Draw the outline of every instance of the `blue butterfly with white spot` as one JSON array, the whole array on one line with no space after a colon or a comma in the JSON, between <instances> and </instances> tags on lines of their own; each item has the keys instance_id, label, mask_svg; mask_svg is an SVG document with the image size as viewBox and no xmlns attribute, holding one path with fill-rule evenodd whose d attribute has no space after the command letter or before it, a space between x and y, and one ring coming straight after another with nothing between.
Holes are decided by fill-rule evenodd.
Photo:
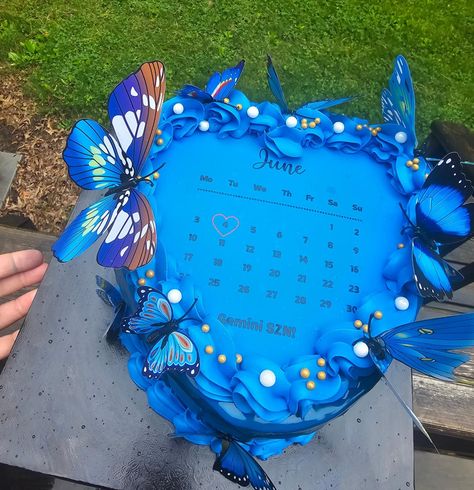
<instances>
[{"instance_id":1,"label":"blue butterfly with white spot","mask_svg":"<svg viewBox=\"0 0 474 490\"><path fill-rule=\"evenodd\" d=\"M412 260L414 279L419 293L424 297L431 297L441 302L445 297L452 298L453 292L452 283L462 280L462 276L444 260L440 256L437 248L441 245L455 243L465 239L472 235L474 228L474 203L464 204L473 192L472 184L464 175L459 155L455 153L449 153L432 170L426 179L421 190L410 199L408 206L408 211L403 210L409 224L404 230L412 240Z\"/></svg>"},{"instance_id":2,"label":"blue butterfly with white spot","mask_svg":"<svg viewBox=\"0 0 474 490\"><path fill-rule=\"evenodd\" d=\"M285 97L282 86L271 57L267 54L267 79L269 87L277 102L281 110L285 114L295 114L304 117L304 115L296 113L295 111L290 110ZM325 99L320 101L316 101L305 104L305 107L314 110L322 111L334 106L350 101L353 97L343 97L345 98L333 99Z\"/></svg>"},{"instance_id":3,"label":"blue butterfly with white spot","mask_svg":"<svg viewBox=\"0 0 474 490\"><path fill-rule=\"evenodd\" d=\"M189 97L194 98L204 103L208 103L216 101L220 101L229 96L232 91L235 87L239 80L243 70L245 62L242 59L236 66L226 69L223 73L215 72L209 79L204 90L196 86L187 84L182 89L177 92L177 94L183 97Z\"/></svg>"},{"instance_id":4,"label":"blue butterfly with white spot","mask_svg":"<svg viewBox=\"0 0 474 490\"><path fill-rule=\"evenodd\" d=\"M382 91L381 100L383 118L385 122L397 124L405 128L407 136L407 144L411 145L412 151L417 145L417 140L415 130L415 98L412 79L407 61L403 56L399 55L395 61L395 67L389 82L389 88Z\"/></svg>"},{"instance_id":5,"label":"blue butterfly with white spot","mask_svg":"<svg viewBox=\"0 0 474 490\"><path fill-rule=\"evenodd\" d=\"M261 466L257 462L237 441L225 437L222 441L222 450L217 457L213 466L214 470L219 472L227 479L243 487L251 486L256 490L276 490L276 488Z\"/></svg>"},{"instance_id":6,"label":"blue butterfly with white spot","mask_svg":"<svg viewBox=\"0 0 474 490\"><path fill-rule=\"evenodd\" d=\"M70 178L78 185L86 190L107 190L105 196L81 212L65 230L52 248L55 257L62 262L67 262L82 253L102 235L107 235L99 250L97 258L99 264L107 267L135 269L148 263L153 256L156 248L156 227L151 207L146 198L138 189L142 182L150 183L147 176L140 176L154 139L161 112L166 87L164 65L156 61L143 64L138 71L128 77L115 88L109 98L108 111L113 129L111 134L93 120L80 120L74 126L68 138L63 157L68 166Z\"/></svg>"},{"instance_id":7,"label":"blue butterfly with white spot","mask_svg":"<svg viewBox=\"0 0 474 490\"><path fill-rule=\"evenodd\" d=\"M153 345L145 361L142 374L150 379L159 378L165 371L173 371L184 372L194 378L199 372L200 363L198 351L190 338L179 330L180 324L185 321L192 320L188 315L195 305L197 300L195 300L186 312L180 318L175 318L172 306L165 295L151 287L143 286L138 289L139 300L137 311L131 316L122 320L121 328L123 332L146 336L148 343Z\"/></svg>"}]
</instances>

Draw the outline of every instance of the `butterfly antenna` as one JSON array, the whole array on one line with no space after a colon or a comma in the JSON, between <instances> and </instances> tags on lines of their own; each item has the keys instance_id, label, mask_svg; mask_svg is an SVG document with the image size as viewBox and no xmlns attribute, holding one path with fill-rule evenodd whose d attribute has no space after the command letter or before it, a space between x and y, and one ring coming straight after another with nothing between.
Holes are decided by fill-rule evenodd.
<instances>
[{"instance_id":1,"label":"butterfly antenna","mask_svg":"<svg viewBox=\"0 0 474 490\"><path fill-rule=\"evenodd\" d=\"M194 307L196 304L198 300L196 297L194 301L192 304L187 310L177 321L177 323L178 323L184 320L189 313Z\"/></svg>"},{"instance_id":2,"label":"butterfly antenna","mask_svg":"<svg viewBox=\"0 0 474 490\"><path fill-rule=\"evenodd\" d=\"M386 384L395 396L405 410L410 416L413 422L434 448L438 454L440 454L438 449L425 428L422 423L413 411L408 405L402 398L399 394L395 388L385 375L379 370Z\"/></svg>"},{"instance_id":3,"label":"butterfly antenna","mask_svg":"<svg viewBox=\"0 0 474 490\"><path fill-rule=\"evenodd\" d=\"M399 206L403 214L407 220L413 228L417 228L416 227L409 217L406 211L403 207L401 203L399 203ZM404 230L406 228L405 226Z\"/></svg>"},{"instance_id":4,"label":"butterfly antenna","mask_svg":"<svg viewBox=\"0 0 474 490\"><path fill-rule=\"evenodd\" d=\"M153 183L147 180L145 179L147 179L155 173L160 171L166 164L166 162L163 163L163 164L158 167L158 168L153 170L153 171L146 175L140 178L140 181L144 180L152 185L153 185Z\"/></svg>"},{"instance_id":5,"label":"butterfly antenna","mask_svg":"<svg viewBox=\"0 0 474 490\"><path fill-rule=\"evenodd\" d=\"M369 338L372 338L371 334L371 330L372 320L374 319L374 315L372 312L369 317L368 323L367 324L368 328L368 332Z\"/></svg>"}]
</instances>

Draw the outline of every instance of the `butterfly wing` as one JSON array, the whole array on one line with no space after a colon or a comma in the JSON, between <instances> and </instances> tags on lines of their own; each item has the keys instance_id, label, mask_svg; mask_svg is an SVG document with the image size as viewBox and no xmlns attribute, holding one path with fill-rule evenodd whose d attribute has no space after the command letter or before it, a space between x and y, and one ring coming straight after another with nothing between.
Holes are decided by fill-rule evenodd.
<instances>
[{"instance_id":1,"label":"butterfly wing","mask_svg":"<svg viewBox=\"0 0 474 490\"><path fill-rule=\"evenodd\" d=\"M231 92L235 87L238 82L244 67L244 60L242 60L235 66L224 70L222 74L215 72L207 82L205 92L210 95L213 100L221 100L229 96Z\"/></svg>"},{"instance_id":2,"label":"butterfly wing","mask_svg":"<svg viewBox=\"0 0 474 490\"><path fill-rule=\"evenodd\" d=\"M121 329L126 333L131 333L143 335L147 335L156 331L162 326L167 324L173 317L173 310L171 305L163 294L155 289L147 286L141 286L138 290L139 299L138 303L138 307L135 313L131 316L123 319Z\"/></svg>"},{"instance_id":3,"label":"butterfly wing","mask_svg":"<svg viewBox=\"0 0 474 490\"><path fill-rule=\"evenodd\" d=\"M426 297L431 297L439 301L443 301L447 296L450 300L453 295L452 283L463 280L462 275L452 267L433 250L429 247L419 238L415 238L412 243L412 260L415 283L421 296Z\"/></svg>"},{"instance_id":4,"label":"butterfly wing","mask_svg":"<svg viewBox=\"0 0 474 490\"><path fill-rule=\"evenodd\" d=\"M267 78L269 87L283 113L290 113L278 75L272 61L271 57L267 54Z\"/></svg>"},{"instance_id":5,"label":"butterfly wing","mask_svg":"<svg viewBox=\"0 0 474 490\"><path fill-rule=\"evenodd\" d=\"M100 298L108 305L115 308L121 303L123 302L120 292L107 280L100 276L96 275L96 284L98 288L96 291Z\"/></svg>"},{"instance_id":6,"label":"butterfly wing","mask_svg":"<svg viewBox=\"0 0 474 490\"><path fill-rule=\"evenodd\" d=\"M167 371L171 371L184 372L194 378L199 372L199 365L200 365L198 352L192 341L185 334L175 331L157 342L151 350L143 367L143 374L149 378L157 378Z\"/></svg>"},{"instance_id":7,"label":"butterfly wing","mask_svg":"<svg viewBox=\"0 0 474 490\"><path fill-rule=\"evenodd\" d=\"M109 230L106 238L100 247L97 258L99 264L105 267L112 267L117 268L124 267L133 270L146 264L152 259L156 248L156 227L152 210L148 201L141 193L134 189L126 189L124 193L123 205Z\"/></svg>"},{"instance_id":8,"label":"butterfly wing","mask_svg":"<svg viewBox=\"0 0 474 490\"><path fill-rule=\"evenodd\" d=\"M153 142L160 117L166 86L164 66L160 61L145 63L134 73L121 82L114 90L109 97L108 109L109 117L120 145L133 164L136 174L139 174L145 162Z\"/></svg>"},{"instance_id":9,"label":"butterfly wing","mask_svg":"<svg viewBox=\"0 0 474 490\"><path fill-rule=\"evenodd\" d=\"M121 177L124 173L124 163L122 153L117 141L99 124L92 120L85 119L77 122L73 127L67 140L66 147L63 153L63 158L67 164L71 179L82 188L94 190L120 186L122 182Z\"/></svg>"},{"instance_id":10,"label":"butterfly wing","mask_svg":"<svg viewBox=\"0 0 474 490\"><path fill-rule=\"evenodd\" d=\"M205 91L196 86L187 84L183 86L183 88L177 91L177 95L184 97L189 97L194 98L204 103L209 103L213 101L212 96Z\"/></svg>"},{"instance_id":11,"label":"butterfly wing","mask_svg":"<svg viewBox=\"0 0 474 490\"><path fill-rule=\"evenodd\" d=\"M449 153L431 171L417 197L416 212L416 224L433 239L440 243L452 243L459 241L472 234L474 227L474 204L472 203L463 206L464 202L472 195L473 189L471 182L464 175L459 155L455 153Z\"/></svg>"},{"instance_id":12,"label":"butterfly wing","mask_svg":"<svg viewBox=\"0 0 474 490\"><path fill-rule=\"evenodd\" d=\"M106 196L83 210L66 228L52 247L53 255L61 262L66 262L81 254L88 248L109 228L116 218L122 208L123 194L116 200L113 195Z\"/></svg>"},{"instance_id":13,"label":"butterfly wing","mask_svg":"<svg viewBox=\"0 0 474 490\"><path fill-rule=\"evenodd\" d=\"M327 109L347 102L351 100L352 100L353 97L343 97L345 98L333 99L327 99L319 101L314 101L307 104L305 104L305 109L306 107L313 110L319 110L319 111Z\"/></svg>"},{"instance_id":14,"label":"butterfly wing","mask_svg":"<svg viewBox=\"0 0 474 490\"><path fill-rule=\"evenodd\" d=\"M235 441L231 441L216 459L213 466L214 470L219 472L227 479L243 487L251 486L256 490L276 490L276 488L268 476L262 468L249 453L245 450Z\"/></svg>"},{"instance_id":15,"label":"butterfly wing","mask_svg":"<svg viewBox=\"0 0 474 490\"><path fill-rule=\"evenodd\" d=\"M406 129L410 139L415 147L417 146L415 127L415 99L413 85L409 68L407 62L403 56L397 56L393 73L389 81L389 90L385 89L382 93L382 110L384 121L400 124Z\"/></svg>"},{"instance_id":16,"label":"butterfly wing","mask_svg":"<svg viewBox=\"0 0 474 490\"><path fill-rule=\"evenodd\" d=\"M412 368L424 374L443 380L451 381L455 379L454 370L469 359L468 355L450 351L458 349L463 349L474 345L474 313L421 321L403 325L389 330L378 336L384 343L390 355Z\"/></svg>"}]
</instances>

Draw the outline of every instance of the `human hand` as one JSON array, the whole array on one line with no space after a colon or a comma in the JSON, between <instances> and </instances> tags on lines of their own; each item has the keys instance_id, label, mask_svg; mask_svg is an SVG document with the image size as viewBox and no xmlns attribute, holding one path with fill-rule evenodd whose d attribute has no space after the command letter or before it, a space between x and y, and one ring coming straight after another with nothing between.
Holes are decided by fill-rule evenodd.
<instances>
[{"instance_id":1,"label":"human hand","mask_svg":"<svg viewBox=\"0 0 474 490\"><path fill-rule=\"evenodd\" d=\"M44 261L42 253L37 250L24 250L0 255L0 298L18 291L23 288L37 284L42 280L48 266ZM20 296L13 300L0 304L0 329L7 328L26 315L33 301L37 290L35 289ZM0 337L0 359L7 357L18 334L18 330L9 334Z\"/></svg>"}]
</instances>

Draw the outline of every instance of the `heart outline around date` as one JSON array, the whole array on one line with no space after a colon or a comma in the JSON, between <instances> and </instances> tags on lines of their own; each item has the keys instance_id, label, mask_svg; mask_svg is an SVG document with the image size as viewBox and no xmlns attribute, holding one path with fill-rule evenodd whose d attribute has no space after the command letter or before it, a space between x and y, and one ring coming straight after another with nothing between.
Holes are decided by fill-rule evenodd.
<instances>
[{"instance_id":1,"label":"heart outline around date","mask_svg":"<svg viewBox=\"0 0 474 490\"><path fill-rule=\"evenodd\" d=\"M238 229L240 225L240 221L237 217L233 215L229 216L225 216L225 215L221 213L216 213L212 218L212 224L214 228L221 237L227 237Z\"/></svg>"}]
</instances>

